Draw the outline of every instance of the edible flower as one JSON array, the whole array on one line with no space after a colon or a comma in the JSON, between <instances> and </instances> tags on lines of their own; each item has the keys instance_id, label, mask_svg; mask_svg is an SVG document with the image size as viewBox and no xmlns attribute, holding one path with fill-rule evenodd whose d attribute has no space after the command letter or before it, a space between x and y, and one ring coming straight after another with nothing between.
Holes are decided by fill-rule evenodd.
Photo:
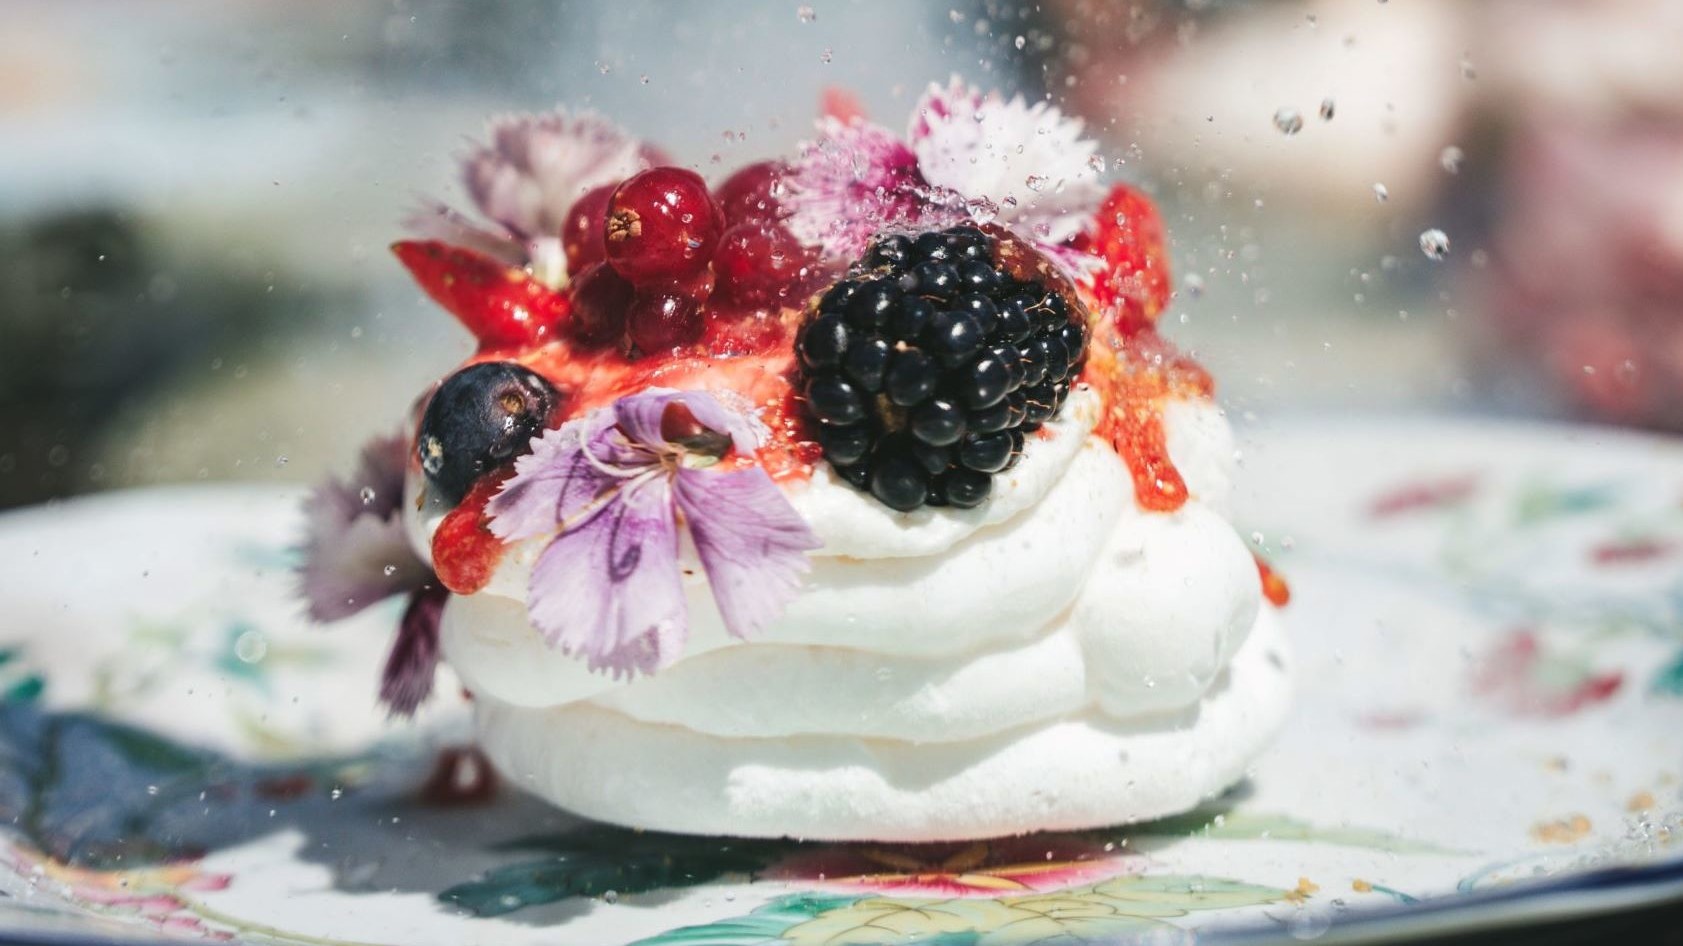
<instances>
[{"instance_id":1,"label":"edible flower","mask_svg":"<svg viewBox=\"0 0 1683 946\"><path fill-rule=\"evenodd\" d=\"M476 147L462 162L463 181L477 209L489 222L479 223L441 203L429 200L405 222L411 229L425 237L469 249L506 264L527 267L535 278L553 287L566 282L566 262L560 235L569 209L585 193L597 187L614 184L665 159L660 152L634 138L605 118L588 111L573 114L559 108L546 114L509 116L494 120L488 130L490 143Z\"/></svg>"},{"instance_id":2,"label":"edible flower","mask_svg":"<svg viewBox=\"0 0 1683 946\"><path fill-rule=\"evenodd\" d=\"M686 527L727 630L738 638L752 637L775 619L799 588L800 576L810 567L805 553L821 543L761 467L720 463L731 457L750 457L767 431L751 414L705 392L649 389L575 419L533 441L533 452L516 461L515 474L488 506L492 534L511 542L553 535L532 569L527 601L530 620L550 644L618 677L651 672L672 662L687 641L689 625L680 558L680 528Z\"/></svg>"},{"instance_id":3,"label":"edible flower","mask_svg":"<svg viewBox=\"0 0 1683 946\"><path fill-rule=\"evenodd\" d=\"M1098 262L1070 243L1090 222L1104 196L1104 163L1095 140L1084 136L1084 122L1045 102L1028 103L1021 95L1008 99L995 92L984 92L954 76L946 85L931 84L915 105L904 142L889 130L858 117L820 119L817 139L804 144L788 180L789 227L795 235L833 259L853 259L879 231L937 229L968 220L1005 226L1027 239L1077 277L1089 275Z\"/></svg>"},{"instance_id":4,"label":"edible flower","mask_svg":"<svg viewBox=\"0 0 1683 946\"><path fill-rule=\"evenodd\" d=\"M306 535L298 578L308 617L323 624L344 619L390 597L405 596L408 601L382 676L380 698L395 715L411 715L430 694L439 657L438 628L447 594L428 565L411 550L400 511L408 449L406 437L396 435L375 437L363 447L358 465L348 480L328 477L311 492L306 502Z\"/></svg>"}]
</instances>

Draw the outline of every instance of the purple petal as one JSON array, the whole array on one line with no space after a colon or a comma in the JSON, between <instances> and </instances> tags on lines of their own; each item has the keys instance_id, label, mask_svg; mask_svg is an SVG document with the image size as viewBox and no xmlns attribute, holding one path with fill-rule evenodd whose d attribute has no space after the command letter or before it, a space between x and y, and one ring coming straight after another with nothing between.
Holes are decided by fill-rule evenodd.
<instances>
[{"instance_id":1,"label":"purple petal","mask_svg":"<svg viewBox=\"0 0 1683 946\"><path fill-rule=\"evenodd\" d=\"M800 576L811 567L805 552L818 548L821 543L763 469L751 468L732 472L712 472L680 468L674 490L727 629L738 638L752 637L772 622L800 589Z\"/></svg>"},{"instance_id":2,"label":"purple petal","mask_svg":"<svg viewBox=\"0 0 1683 946\"><path fill-rule=\"evenodd\" d=\"M568 653L583 656L591 670L610 669L616 676L659 669L679 653L687 636L687 613L677 560L678 538L672 499L666 480L656 477L623 488L591 517L568 528L547 546L535 563L528 591L528 613L533 624L549 642Z\"/></svg>"},{"instance_id":3,"label":"purple petal","mask_svg":"<svg viewBox=\"0 0 1683 946\"><path fill-rule=\"evenodd\" d=\"M667 407L674 402L684 404L699 424L711 431L729 435L737 452L746 455L757 449L764 435L764 429L748 410L728 407L712 394L700 391L682 391L655 388L619 399L614 405L616 422L629 440L645 445L660 453L672 453L678 446L668 442L661 434L661 422Z\"/></svg>"},{"instance_id":4,"label":"purple petal","mask_svg":"<svg viewBox=\"0 0 1683 946\"><path fill-rule=\"evenodd\" d=\"M385 520L365 516L355 518L329 541L307 547L303 565L299 568L300 588L310 619L325 623L349 617L386 598L412 590L432 578L431 569L412 551L404 525L397 517Z\"/></svg>"},{"instance_id":5,"label":"purple petal","mask_svg":"<svg viewBox=\"0 0 1683 946\"><path fill-rule=\"evenodd\" d=\"M323 622L345 618L389 596L411 590L431 578L431 571L410 547L399 512L409 443L403 436L377 437L364 446L357 469L346 481L329 477L314 489L306 501L306 534L299 574L301 592L311 618Z\"/></svg>"},{"instance_id":6,"label":"purple petal","mask_svg":"<svg viewBox=\"0 0 1683 946\"><path fill-rule=\"evenodd\" d=\"M444 606L450 594L440 583L432 582L412 592L384 668L380 690L380 699L394 715L411 716L432 692L436 668L440 658L439 629Z\"/></svg>"},{"instance_id":7,"label":"purple petal","mask_svg":"<svg viewBox=\"0 0 1683 946\"><path fill-rule=\"evenodd\" d=\"M532 440L532 452L516 460L515 474L487 505L492 533L508 542L554 533L566 521L584 515L646 466L648 461L632 465L627 461L640 460L619 447L611 409L605 408L573 420ZM585 454L588 441L591 455Z\"/></svg>"}]
</instances>

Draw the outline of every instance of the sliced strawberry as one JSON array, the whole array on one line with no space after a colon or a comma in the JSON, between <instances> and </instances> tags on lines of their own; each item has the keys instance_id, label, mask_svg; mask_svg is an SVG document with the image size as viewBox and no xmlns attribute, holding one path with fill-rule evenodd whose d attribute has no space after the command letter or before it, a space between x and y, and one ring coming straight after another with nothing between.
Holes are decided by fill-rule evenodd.
<instances>
[{"instance_id":1,"label":"sliced strawberry","mask_svg":"<svg viewBox=\"0 0 1683 946\"><path fill-rule=\"evenodd\" d=\"M536 280L521 268L510 266L473 252L436 241L404 241L393 244L391 249L428 295L460 320L477 337L482 349L532 347L554 339L570 314L570 298Z\"/></svg>"},{"instance_id":2,"label":"sliced strawberry","mask_svg":"<svg viewBox=\"0 0 1683 946\"><path fill-rule=\"evenodd\" d=\"M1172 285L1163 223L1153 202L1143 193L1125 184L1117 184L1099 208L1092 228L1076 238L1079 247L1103 260L1106 268L1093 281L1092 291L1098 304L1126 331L1127 325L1153 322L1168 303Z\"/></svg>"}]
</instances>

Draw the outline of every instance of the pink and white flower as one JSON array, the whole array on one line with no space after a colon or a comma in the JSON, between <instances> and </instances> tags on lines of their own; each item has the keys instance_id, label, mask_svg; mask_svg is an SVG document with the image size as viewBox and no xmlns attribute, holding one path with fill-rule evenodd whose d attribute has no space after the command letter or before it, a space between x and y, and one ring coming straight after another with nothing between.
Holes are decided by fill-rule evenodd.
<instances>
[{"instance_id":1,"label":"pink and white flower","mask_svg":"<svg viewBox=\"0 0 1683 946\"><path fill-rule=\"evenodd\" d=\"M1105 194L1096 142L1083 136L1084 124L1045 102L1029 103L1020 96L1007 100L995 92L984 93L955 77L947 85L931 84L913 111L906 140L862 119L821 118L816 139L803 145L788 182L791 233L829 258L843 261L855 259L877 233L941 228L969 221L1007 226L1080 277L1090 263L1067 245L1091 220Z\"/></svg>"},{"instance_id":2,"label":"pink and white flower","mask_svg":"<svg viewBox=\"0 0 1683 946\"><path fill-rule=\"evenodd\" d=\"M542 115L507 116L493 121L489 128L490 143L479 146L461 162L464 183L477 208L490 222L479 224L439 202L427 202L406 224L421 235L479 252L510 265L528 267L537 279L556 287L566 282L566 268L560 233L568 211L579 197L597 187L613 184L664 160L662 154L591 111L572 114L559 109Z\"/></svg>"}]
</instances>

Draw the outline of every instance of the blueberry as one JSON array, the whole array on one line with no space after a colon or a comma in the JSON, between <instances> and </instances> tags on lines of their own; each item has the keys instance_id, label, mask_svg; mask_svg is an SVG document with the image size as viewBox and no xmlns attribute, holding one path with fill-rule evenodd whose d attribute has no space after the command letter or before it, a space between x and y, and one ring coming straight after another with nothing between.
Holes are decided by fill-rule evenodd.
<instances>
[{"instance_id":1,"label":"blueberry","mask_svg":"<svg viewBox=\"0 0 1683 946\"><path fill-rule=\"evenodd\" d=\"M439 387L426 408L417 436L417 451L430 488L449 505L458 503L478 477L526 451L531 439L548 425L559 402L559 394L547 380L521 365L509 362L486 362L469 366L448 377Z\"/></svg>"},{"instance_id":2,"label":"blueberry","mask_svg":"<svg viewBox=\"0 0 1683 946\"><path fill-rule=\"evenodd\" d=\"M855 385L836 374L820 374L811 378L806 387L806 396L809 408L815 417L824 423L836 425L852 425L863 421L866 415L864 400L861 393Z\"/></svg>"},{"instance_id":3,"label":"blueberry","mask_svg":"<svg viewBox=\"0 0 1683 946\"><path fill-rule=\"evenodd\" d=\"M946 446L956 442L966 431L965 412L951 400L935 398L924 402L911 412L910 430L917 439L936 446Z\"/></svg>"}]
</instances>

